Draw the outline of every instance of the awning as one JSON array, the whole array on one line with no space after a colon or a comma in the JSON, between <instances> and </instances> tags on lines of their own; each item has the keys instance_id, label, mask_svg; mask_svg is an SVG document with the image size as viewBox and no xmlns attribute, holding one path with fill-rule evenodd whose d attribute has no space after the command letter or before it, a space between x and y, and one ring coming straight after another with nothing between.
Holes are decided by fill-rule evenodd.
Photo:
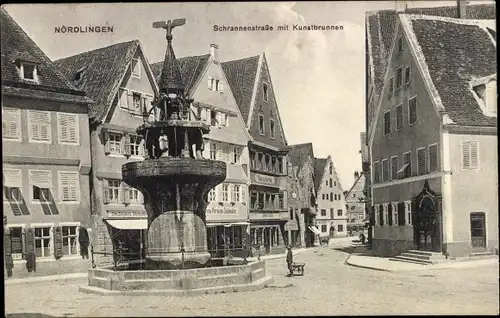
<instances>
[{"instance_id":1,"label":"awning","mask_svg":"<svg viewBox=\"0 0 500 318\"><path fill-rule=\"evenodd\" d=\"M248 222L235 222L233 223L207 223L206 226L209 227L223 226L227 227L236 226L241 226L250 225L250 223Z\"/></svg>"},{"instance_id":2,"label":"awning","mask_svg":"<svg viewBox=\"0 0 500 318\"><path fill-rule=\"evenodd\" d=\"M144 230L148 229L148 220L145 218L137 218L135 219L104 219L104 221L114 228L122 230Z\"/></svg>"},{"instance_id":3,"label":"awning","mask_svg":"<svg viewBox=\"0 0 500 318\"><path fill-rule=\"evenodd\" d=\"M321 233L317 227L313 226L310 226L308 227L314 234L318 235L322 234Z\"/></svg>"}]
</instances>

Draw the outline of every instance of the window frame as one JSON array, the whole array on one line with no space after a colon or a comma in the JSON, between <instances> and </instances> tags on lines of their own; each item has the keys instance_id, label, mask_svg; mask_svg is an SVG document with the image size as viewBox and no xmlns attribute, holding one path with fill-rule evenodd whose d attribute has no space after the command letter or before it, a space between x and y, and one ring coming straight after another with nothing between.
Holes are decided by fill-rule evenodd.
<instances>
[{"instance_id":1,"label":"window frame","mask_svg":"<svg viewBox=\"0 0 500 318\"><path fill-rule=\"evenodd\" d=\"M410 85L411 83L411 76L412 74L411 69L411 65L406 65L405 68L404 79L404 83L402 84L406 87ZM406 76L407 74L407 69L408 71L408 77Z\"/></svg>"},{"instance_id":2,"label":"window frame","mask_svg":"<svg viewBox=\"0 0 500 318\"><path fill-rule=\"evenodd\" d=\"M108 192L108 196L107 201L108 199L108 204L122 204L121 200L120 200L123 194L121 193L124 191L122 183L122 180L118 179L110 178L111 179L106 179ZM111 197L114 197L114 193L113 196L110 195L114 189L118 189L117 199L116 201L112 200L111 201ZM118 181L118 185L117 187L113 186L111 186L111 183L116 181L117 183Z\"/></svg>"},{"instance_id":3,"label":"window frame","mask_svg":"<svg viewBox=\"0 0 500 318\"><path fill-rule=\"evenodd\" d=\"M390 171L390 165L389 158L385 158L381 160L381 173L382 183L387 182L389 181ZM387 169L387 175L385 175L384 170L384 163L386 163Z\"/></svg>"},{"instance_id":4,"label":"window frame","mask_svg":"<svg viewBox=\"0 0 500 318\"><path fill-rule=\"evenodd\" d=\"M5 227L9 229L9 233L11 246L12 249L12 238L11 234L10 229L15 228L21 228L21 258L17 257L18 253L11 253L11 255L16 255L16 257L13 256L13 260L15 263L25 261L26 252L26 248L25 239L27 225L23 223L9 223L11 224L6 224Z\"/></svg>"},{"instance_id":5,"label":"window frame","mask_svg":"<svg viewBox=\"0 0 500 318\"><path fill-rule=\"evenodd\" d=\"M52 131L51 112L49 111L31 110L27 110L27 114L28 136L28 141L34 143L52 144ZM31 124L32 126L32 119L30 115L36 113L40 113L46 115L48 119L47 127L48 135L48 140L40 140L34 139Z\"/></svg>"},{"instance_id":6,"label":"window frame","mask_svg":"<svg viewBox=\"0 0 500 318\"><path fill-rule=\"evenodd\" d=\"M275 123L274 119L270 119L269 121L270 127L270 137L271 139L275 139Z\"/></svg>"},{"instance_id":7,"label":"window frame","mask_svg":"<svg viewBox=\"0 0 500 318\"><path fill-rule=\"evenodd\" d=\"M391 156L389 159L389 163L390 177L389 181L397 180L398 178L398 157L397 155L395 156ZM395 170L394 167L394 162L395 164Z\"/></svg>"},{"instance_id":8,"label":"window frame","mask_svg":"<svg viewBox=\"0 0 500 318\"><path fill-rule=\"evenodd\" d=\"M110 131L108 131L108 139L105 143L109 143L109 155L114 156L124 156L124 149L122 149L122 139L125 138L125 134L120 132ZM118 142L115 140L110 140L112 139L111 137L113 136L120 136L120 140ZM112 144L116 146L118 143L118 147L113 149L118 149L119 151L117 152L113 151L111 146Z\"/></svg>"},{"instance_id":9,"label":"window frame","mask_svg":"<svg viewBox=\"0 0 500 318\"><path fill-rule=\"evenodd\" d=\"M30 82L37 83L39 82L37 64L24 61L21 61L20 63L19 70L19 74L22 80L28 81ZM33 66L33 77L32 79L25 77L25 66L29 66Z\"/></svg>"},{"instance_id":10,"label":"window frame","mask_svg":"<svg viewBox=\"0 0 500 318\"><path fill-rule=\"evenodd\" d=\"M32 179L32 173L35 172L42 172L47 173L48 171L48 179L47 184L50 186L47 188L42 188L38 187L41 189L48 189L49 191L54 189L53 184L53 179L52 172L51 170L37 169L30 169L28 170L29 190L29 199L32 204L48 204L48 202L39 200L38 199L34 199L34 194L33 189L34 185Z\"/></svg>"},{"instance_id":11,"label":"window frame","mask_svg":"<svg viewBox=\"0 0 500 318\"><path fill-rule=\"evenodd\" d=\"M391 110L389 109L384 112L384 116L383 125L384 136L390 135L392 131L391 114ZM387 122L388 119L388 124ZM388 127L388 132L387 130Z\"/></svg>"},{"instance_id":12,"label":"window frame","mask_svg":"<svg viewBox=\"0 0 500 318\"><path fill-rule=\"evenodd\" d=\"M34 245L33 247L35 255L36 255L36 228L49 228L49 245L48 247L51 253L50 255L46 256L45 255L41 256L36 256L36 258L42 260L56 260L53 258L55 252L54 247L55 249L54 242L54 228L55 224L53 223L33 223L29 226L33 228L33 235L34 239L33 243ZM44 238L48 238L45 236L41 237ZM43 248L42 246L42 250L43 252Z\"/></svg>"},{"instance_id":13,"label":"window frame","mask_svg":"<svg viewBox=\"0 0 500 318\"><path fill-rule=\"evenodd\" d=\"M265 118L263 114L259 113L258 116L258 121L259 135L264 136L265 134ZM262 120L262 126L261 123L261 118Z\"/></svg>"},{"instance_id":14,"label":"window frame","mask_svg":"<svg viewBox=\"0 0 500 318\"><path fill-rule=\"evenodd\" d=\"M407 178L411 177L413 172L412 167L412 157L411 159L412 152L410 151L403 153L403 167L406 163L405 160L405 155L408 154L409 159L408 166L402 171L403 177L403 178ZM406 168L407 169L411 170L410 171L408 176L405 175Z\"/></svg>"},{"instance_id":15,"label":"window frame","mask_svg":"<svg viewBox=\"0 0 500 318\"><path fill-rule=\"evenodd\" d=\"M262 83L263 87L263 98L264 102L268 103L269 101L269 85L265 82Z\"/></svg>"},{"instance_id":16,"label":"window frame","mask_svg":"<svg viewBox=\"0 0 500 318\"><path fill-rule=\"evenodd\" d=\"M374 161L372 165L373 165L373 173L374 171L373 178L373 183L376 184L381 183L381 171L382 170L378 171L377 167L381 167L381 165L380 161ZM376 173L379 172L380 172L379 174ZM378 176L378 179L377 177Z\"/></svg>"},{"instance_id":17,"label":"window frame","mask_svg":"<svg viewBox=\"0 0 500 318\"><path fill-rule=\"evenodd\" d=\"M398 66L400 67L396 68L395 73L396 74L395 77L395 92L399 91L403 86L404 83L402 82L404 81L403 74L403 66ZM398 87L398 73L399 69L401 72L401 80Z\"/></svg>"},{"instance_id":18,"label":"window frame","mask_svg":"<svg viewBox=\"0 0 500 318\"><path fill-rule=\"evenodd\" d=\"M133 58L131 62L131 75L133 78L137 78L140 79L141 77L140 61L140 57L136 58ZM137 74L134 74L134 69L136 65L137 67Z\"/></svg>"},{"instance_id":19,"label":"window frame","mask_svg":"<svg viewBox=\"0 0 500 318\"><path fill-rule=\"evenodd\" d=\"M59 225L61 228L61 235L63 250L64 248L64 242L63 227L76 227L75 242L76 240L76 252L77 253L73 254L64 255L64 250L62 256L65 259L80 258L80 251L79 236L79 232L78 227L82 225L81 224L80 222L60 222ZM65 237L69 237L71 236L67 236ZM71 247L70 250L71 252Z\"/></svg>"}]
</instances>

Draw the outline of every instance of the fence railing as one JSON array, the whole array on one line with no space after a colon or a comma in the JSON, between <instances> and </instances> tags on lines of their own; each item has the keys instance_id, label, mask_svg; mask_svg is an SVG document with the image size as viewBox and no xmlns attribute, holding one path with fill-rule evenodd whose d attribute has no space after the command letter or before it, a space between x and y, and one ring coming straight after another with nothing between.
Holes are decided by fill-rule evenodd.
<instances>
[{"instance_id":1,"label":"fence railing","mask_svg":"<svg viewBox=\"0 0 500 318\"><path fill-rule=\"evenodd\" d=\"M139 269L143 269L146 259L146 255L164 255L177 253L181 253L181 268L184 268L185 255L193 252L187 252L183 249L179 249L178 251L147 251L147 248L142 249L142 251L134 251L130 252L127 248L114 247L112 251L95 251L93 245L90 246L91 254L91 264L92 268L96 268L95 259L94 255L113 256L113 266L114 270L117 270L119 265L124 264L139 264ZM228 247L224 249L210 249L207 251L211 256L209 265L212 265L215 260L224 258L228 259L232 259L239 254L239 258L242 258L245 265L248 261L247 258L257 250L259 261L260 259L260 253L259 249L260 245L250 245L252 246L232 247Z\"/></svg>"}]
</instances>

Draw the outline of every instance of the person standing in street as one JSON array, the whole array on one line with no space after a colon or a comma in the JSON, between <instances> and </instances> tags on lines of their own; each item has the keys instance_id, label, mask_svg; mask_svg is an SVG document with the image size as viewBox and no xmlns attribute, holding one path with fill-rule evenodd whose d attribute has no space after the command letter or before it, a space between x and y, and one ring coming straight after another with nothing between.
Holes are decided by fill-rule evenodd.
<instances>
[{"instance_id":1,"label":"person standing in street","mask_svg":"<svg viewBox=\"0 0 500 318\"><path fill-rule=\"evenodd\" d=\"M288 245L286 246L287 250L287 255L286 259L287 263L287 266L289 270L289 277L293 277L294 276L293 271L293 265L292 267L293 261L293 256L292 249L290 245Z\"/></svg>"},{"instance_id":2,"label":"person standing in street","mask_svg":"<svg viewBox=\"0 0 500 318\"><path fill-rule=\"evenodd\" d=\"M82 259L89 258L88 251L90 241L87 229L85 227L81 226L79 228L79 234L78 238L80 246L80 253L82 257Z\"/></svg>"}]
</instances>

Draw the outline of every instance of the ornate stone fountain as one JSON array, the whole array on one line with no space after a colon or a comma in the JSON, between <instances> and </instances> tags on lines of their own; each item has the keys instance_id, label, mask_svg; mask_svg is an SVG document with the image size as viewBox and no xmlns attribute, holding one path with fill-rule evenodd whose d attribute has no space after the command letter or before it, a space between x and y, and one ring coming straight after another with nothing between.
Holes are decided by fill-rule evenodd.
<instances>
[{"instance_id":1,"label":"ornate stone fountain","mask_svg":"<svg viewBox=\"0 0 500 318\"><path fill-rule=\"evenodd\" d=\"M89 286L80 286L81 291L103 294L173 294L198 291L204 293L222 291L254 290L262 288L273 280L271 276L267 276L264 261L258 261L240 265L212 267L205 267L211 258L207 248L205 211L207 206L208 191L226 179L226 166L224 162L204 159L202 155L203 149L203 135L209 132L210 126L201 121L191 107L193 100L186 97L179 65L172 46L172 28L185 24L185 19L154 22L153 27L167 29L167 47L159 87L160 96L153 102L151 110L145 111L144 122L136 131L144 138L146 149L146 157L144 161L128 163L122 166L122 175L125 182L143 193L148 219L148 245L146 251L146 270L116 270L111 267L89 269Z\"/></svg>"},{"instance_id":2,"label":"ornate stone fountain","mask_svg":"<svg viewBox=\"0 0 500 318\"><path fill-rule=\"evenodd\" d=\"M140 190L144 195L149 227L148 231L147 268L163 269L204 267L210 258L207 248L206 233L206 219L205 215L208 192L226 178L226 166L224 162L204 159L202 155L203 147L203 134L208 133L211 127L202 122L191 108L192 99L186 98L179 65L172 47L172 27L184 24L185 20L175 20L162 25L166 28L168 42L159 85L160 96L153 103L152 109L145 118L150 118L136 130L144 138L146 147L146 160L124 164L122 168L123 179L127 184Z\"/></svg>"}]
</instances>

